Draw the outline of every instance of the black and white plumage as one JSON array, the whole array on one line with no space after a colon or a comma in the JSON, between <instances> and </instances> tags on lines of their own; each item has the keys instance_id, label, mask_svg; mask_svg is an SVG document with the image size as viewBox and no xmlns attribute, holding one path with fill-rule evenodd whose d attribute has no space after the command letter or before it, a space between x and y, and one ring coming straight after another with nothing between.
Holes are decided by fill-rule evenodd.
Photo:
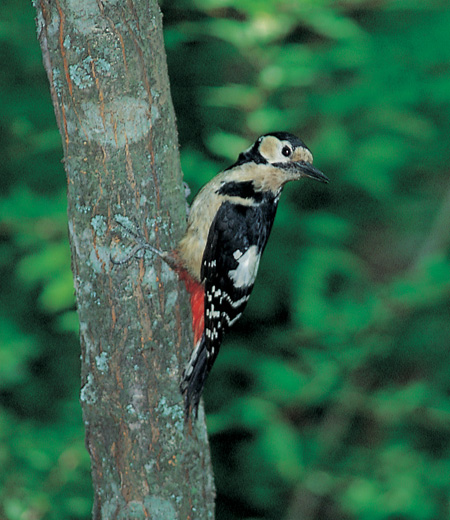
<instances>
[{"instance_id":1,"label":"black and white plumage","mask_svg":"<svg viewBox=\"0 0 450 520\"><path fill-rule=\"evenodd\" d=\"M180 390L184 393L187 418L191 410L195 416L205 381L218 354L224 333L239 319L247 303L254 284L261 256L266 245L274 220L281 191L286 183L307 176L323 182L328 182L328 177L312 166L312 154L301 140L289 133L279 132L261 136L251 147L241 154L235 164L218 175L202 188L191 206L187 230L176 251L186 285L191 295L195 342L194 350L183 374Z\"/></svg>"}]
</instances>

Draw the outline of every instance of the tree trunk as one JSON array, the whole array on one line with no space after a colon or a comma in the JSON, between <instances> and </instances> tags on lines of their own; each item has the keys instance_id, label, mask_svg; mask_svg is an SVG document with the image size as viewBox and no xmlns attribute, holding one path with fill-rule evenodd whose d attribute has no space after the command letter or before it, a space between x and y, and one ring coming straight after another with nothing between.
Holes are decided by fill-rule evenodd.
<instances>
[{"instance_id":1,"label":"tree trunk","mask_svg":"<svg viewBox=\"0 0 450 520\"><path fill-rule=\"evenodd\" d=\"M36 0L38 32L58 123L63 142L68 186L68 215L74 277L80 323L82 378L81 398L86 430L86 440L92 463L95 519L213 519L214 490L203 411L193 426L184 424L183 405L179 389L180 374L193 344L187 294L170 268L149 253L121 266L113 265L110 260L111 251L120 258L133 247L133 237L118 225L117 221L143 234L148 241L163 250L173 249L185 227L185 204L179 160L174 115L170 94L162 32L161 13L155 0L129 0L125 2L95 0Z\"/></svg>"}]
</instances>

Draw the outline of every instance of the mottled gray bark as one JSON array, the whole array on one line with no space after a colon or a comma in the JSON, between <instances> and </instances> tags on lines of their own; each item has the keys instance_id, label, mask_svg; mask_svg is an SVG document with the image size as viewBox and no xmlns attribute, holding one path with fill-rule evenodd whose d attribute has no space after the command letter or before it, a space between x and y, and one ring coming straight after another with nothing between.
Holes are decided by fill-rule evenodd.
<instances>
[{"instance_id":1,"label":"mottled gray bark","mask_svg":"<svg viewBox=\"0 0 450 520\"><path fill-rule=\"evenodd\" d=\"M142 233L152 243L165 251L173 248L185 227L185 206L178 152L174 113L170 96L159 7L154 0L103 1L99 0L36 0L37 27L57 119L63 142L68 188L68 211L73 270L80 322L82 377L81 398L86 429L86 440L92 463L95 519L213 519L214 490L203 411L193 428L184 425L182 397L179 392L180 373L192 344L188 298L176 275L158 259L148 254L123 266L112 266L109 254L122 255L133 239L117 226L117 220L132 227L138 222Z\"/></svg>"}]
</instances>

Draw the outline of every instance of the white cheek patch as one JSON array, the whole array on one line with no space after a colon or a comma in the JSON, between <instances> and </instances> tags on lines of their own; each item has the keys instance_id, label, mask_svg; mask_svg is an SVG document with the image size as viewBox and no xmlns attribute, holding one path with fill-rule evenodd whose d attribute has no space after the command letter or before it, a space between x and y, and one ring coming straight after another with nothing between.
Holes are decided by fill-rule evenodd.
<instances>
[{"instance_id":1,"label":"white cheek patch","mask_svg":"<svg viewBox=\"0 0 450 520\"><path fill-rule=\"evenodd\" d=\"M278 159L280 154L279 150L280 142L276 137L272 136L265 136L262 141L260 145L259 150L262 156L269 162L273 162Z\"/></svg>"},{"instance_id":2,"label":"white cheek patch","mask_svg":"<svg viewBox=\"0 0 450 520\"><path fill-rule=\"evenodd\" d=\"M260 255L258 251L258 247L256 245L252 245L243 255L238 258L238 267L234 270L230 270L228 274L230 278L234 282L234 286L238 288L252 286L255 280L260 260Z\"/></svg>"}]
</instances>

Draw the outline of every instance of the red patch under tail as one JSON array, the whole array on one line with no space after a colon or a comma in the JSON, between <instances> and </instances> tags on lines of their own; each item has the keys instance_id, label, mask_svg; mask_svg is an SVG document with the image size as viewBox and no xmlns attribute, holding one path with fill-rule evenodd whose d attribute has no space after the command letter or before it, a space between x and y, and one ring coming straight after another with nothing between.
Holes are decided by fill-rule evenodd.
<instances>
[{"instance_id":1,"label":"red patch under tail","mask_svg":"<svg viewBox=\"0 0 450 520\"><path fill-rule=\"evenodd\" d=\"M178 270L179 278L185 282L186 288L190 295L190 299L192 315L192 321L194 336L194 345L196 345L203 335L204 327L204 288L202 284L193 279L187 271L183 269Z\"/></svg>"}]
</instances>

